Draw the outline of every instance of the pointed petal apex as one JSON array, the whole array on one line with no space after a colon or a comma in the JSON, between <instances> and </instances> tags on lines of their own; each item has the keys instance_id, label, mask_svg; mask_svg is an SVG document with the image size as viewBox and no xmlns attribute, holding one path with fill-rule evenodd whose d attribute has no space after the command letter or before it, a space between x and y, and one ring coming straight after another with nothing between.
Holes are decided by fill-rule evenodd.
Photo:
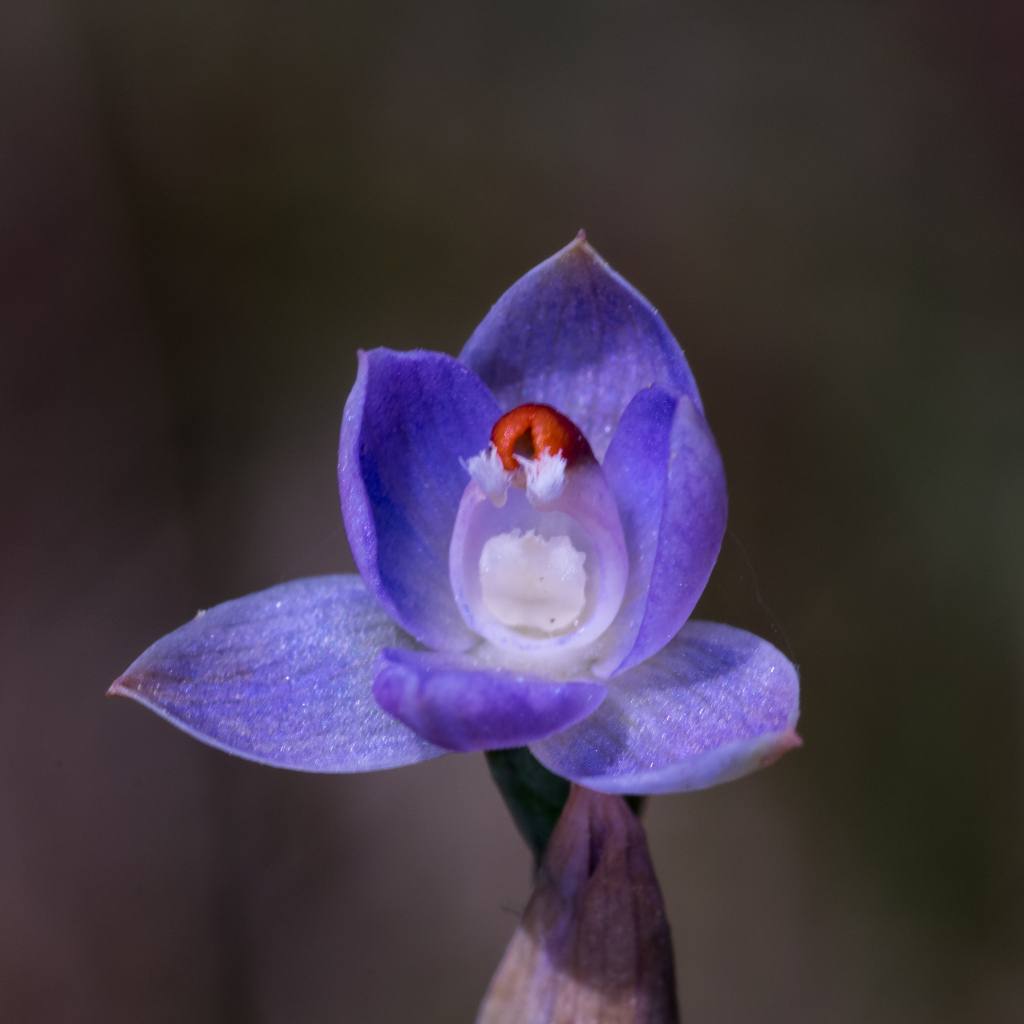
<instances>
[{"instance_id":1,"label":"pointed petal apex","mask_svg":"<svg viewBox=\"0 0 1024 1024\"><path fill-rule=\"evenodd\" d=\"M701 409L697 387L682 351L656 310L636 289L614 272L581 235L570 244L524 276L501 297L475 331L459 356L491 389L505 410L527 403L548 404L558 409L580 427L598 458L602 458L623 410L637 390L657 382L689 397Z\"/></svg>"},{"instance_id":2,"label":"pointed petal apex","mask_svg":"<svg viewBox=\"0 0 1024 1024\"><path fill-rule=\"evenodd\" d=\"M804 741L795 730L791 729L778 735L774 741L774 745L762 755L757 766L758 769L767 767L773 764L789 751L803 747Z\"/></svg>"}]
</instances>

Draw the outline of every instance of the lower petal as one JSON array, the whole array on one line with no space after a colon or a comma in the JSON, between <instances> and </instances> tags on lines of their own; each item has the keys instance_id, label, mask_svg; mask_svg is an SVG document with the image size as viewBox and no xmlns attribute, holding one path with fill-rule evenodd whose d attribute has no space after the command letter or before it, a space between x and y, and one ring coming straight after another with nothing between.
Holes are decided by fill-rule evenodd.
<instances>
[{"instance_id":1,"label":"lower petal","mask_svg":"<svg viewBox=\"0 0 1024 1024\"><path fill-rule=\"evenodd\" d=\"M583 720L599 706L608 689L598 682L552 682L544 678L488 668L460 656L388 648L382 651L374 670L373 693L381 707L432 743L452 750L468 751L514 747L547 737Z\"/></svg>"},{"instance_id":2,"label":"lower petal","mask_svg":"<svg viewBox=\"0 0 1024 1024\"><path fill-rule=\"evenodd\" d=\"M359 772L399 766L446 754L383 711L371 697L371 665L382 646L413 643L387 616L356 575L302 579L218 605L155 643L115 682L108 692L133 698L200 740L248 759L280 767L321 772Z\"/></svg>"},{"instance_id":3,"label":"lower petal","mask_svg":"<svg viewBox=\"0 0 1024 1024\"><path fill-rule=\"evenodd\" d=\"M591 717L559 735L531 744L532 752L550 771L590 788L604 792L646 794L689 791L737 778L771 762L801 742L794 730L799 712L799 683L796 669L772 644L742 630L722 624L690 621L656 656L614 678L607 699Z\"/></svg>"}]
</instances>

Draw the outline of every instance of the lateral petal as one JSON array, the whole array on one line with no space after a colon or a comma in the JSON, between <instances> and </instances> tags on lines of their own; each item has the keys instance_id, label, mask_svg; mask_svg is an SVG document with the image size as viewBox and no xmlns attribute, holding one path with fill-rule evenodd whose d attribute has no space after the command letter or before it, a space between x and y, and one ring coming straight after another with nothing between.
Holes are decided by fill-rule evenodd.
<instances>
[{"instance_id":1,"label":"lateral petal","mask_svg":"<svg viewBox=\"0 0 1024 1024\"><path fill-rule=\"evenodd\" d=\"M630 571L625 596L617 617L602 640L606 650L594 672L602 678L641 663L665 645L682 627L703 591L719 553L727 522L727 495L724 468L714 439L703 417L690 399L656 385L639 392L628 405L605 458L604 473L615 493L628 550Z\"/></svg>"},{"instance_id":2,"label":"lateral petal","mask_svg":"<svg viewBox=\"0 0 1024 1024\"><path fill-rule=\"evenodd\" d=\"M796 669L772 644L742 630L718 623L691 621L656 656L611 680L608 697L592 716L566 731L530 745L531 751L549 770L583 786L609 793L650 794L694 790L733 779L766 765L802 742L794 731L799 712L799 683Z\"/></svg>"},{"instance_id":3,"label":"lateral petal","mask_svg":"<svg viewBox=\"0 0 1024 1024\"><path fill-rule=\"evenodd\" d=\"M372 663L383 645L412 646L414 642L391 621L355 574L301 579L215 606L150 646L110 688L109 693L135 699L196 738L233 754L274 766L318 772L358 772L401 766L438 756L448 751L433 745L382 710L371 695Z\"/></svg>"},{"instance_id":4,"label":"lateral petal","mask_svg":"<svg viewBox=\"0 0 1024 1024\"><path fill-rule=\"evenodd\" d=\"M435 649L462 650L476 641L456 606L449 580L449 546L458 506L470 478L460 462L488 447L491 427L501 413L493 395L471 370L445 354L422 351L403 353L377 349L360 355L358 380L346 403L341 434L338 470L343 516L353 556L366 585L398 623L421 642Z\"/></svg>"}]
</instances>

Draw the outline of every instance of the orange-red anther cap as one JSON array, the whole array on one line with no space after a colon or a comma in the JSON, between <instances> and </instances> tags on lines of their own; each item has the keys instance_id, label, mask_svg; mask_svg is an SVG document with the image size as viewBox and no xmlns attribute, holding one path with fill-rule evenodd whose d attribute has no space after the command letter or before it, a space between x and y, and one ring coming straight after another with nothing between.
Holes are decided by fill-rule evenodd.
<instances>
[{"instance_id":1,"label":"orange-red anther cap","mask_svg":"<svg viewBox=\"0 0 1024 1024\"><path fill-rule=\"evenodd\" d=\"M516 445L520 444L519 454L534 458L544 454L561 454L569 464L591 453L590 446L580 430L572 421L552 407L541 404L524 404L503 415L492 428L491 439L506 471L514 471L519 465L514 457ZM529 445L522 445L527 439L532 446L532 452Z\"/></svg>"}]
</instances>

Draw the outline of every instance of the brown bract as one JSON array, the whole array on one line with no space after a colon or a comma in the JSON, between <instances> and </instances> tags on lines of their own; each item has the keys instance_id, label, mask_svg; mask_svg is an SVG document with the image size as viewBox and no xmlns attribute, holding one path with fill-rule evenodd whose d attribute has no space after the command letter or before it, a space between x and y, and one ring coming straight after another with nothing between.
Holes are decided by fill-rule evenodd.
<instances>
[{"instance_id":1,"label":"brown bract","mask_svg":"<svg viewBox=\"0 0 1024 1024\"><path fill-rule=\"evenodd\" d=\"M621 797L597 793L574 785L566 806L552 836L522 920L507 949L478 1014L476 1024L678 1024L673 957L669 926L642 826Z\"/></svg>"}]
</instances>

